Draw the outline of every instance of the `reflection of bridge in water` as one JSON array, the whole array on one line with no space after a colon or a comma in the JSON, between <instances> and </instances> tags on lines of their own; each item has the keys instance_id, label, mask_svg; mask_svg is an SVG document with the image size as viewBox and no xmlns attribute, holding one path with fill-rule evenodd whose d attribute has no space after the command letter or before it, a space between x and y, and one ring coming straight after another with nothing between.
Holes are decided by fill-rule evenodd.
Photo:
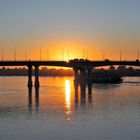
<instances>
[{"instance_id":1,"label":"reflection of bridge in water","mask_svg":"<svg viewBox=\"0 0 140 140\"><path fill-rule=\"evenodd\" d=\"M29 111L32 112L32 108L33 98L32 93L33 95L32 91L32 87L29 87L28 90L28 103ZM39 88L37 87L35 87L35 105L36 111L38 111L39 103Z\"/></svg>"},{"instance_id":2,"label":"reflection of bridge in water","mask_svg":"<svg viewBox=\"0 0 140 140\"><path fill-rule=\"evenodd\" d=\"M78 107L79 104L82 108L83 107L86 105L89 106L89 103L91 106L92 102L92 83L90 82L91 83L84 81L78 81L76 78L74 81L75 96L75 107Z\"/></svg>"},{"instance_id":3,"label":"reflection of bridge in water","mask_svg":"<svg viewBox=\"0 0 140 140\"><path fill-rule=\"evenodd\" d=\"M80 76L84 81L86 78L87 82L90 82L90 76L91 72L94 67L106 66L113 65L123 65L136 66L140 66L140 61L112 61L108 60L102 61L92 61L80 59L81 60L76 59L74 60L70 60L69 62L65 61L0 61L0 66L27 66L28 68L28 87L32 87L33 83L32 82L32 69L34 65L35 71L35 80L34 85L35 87L39 87L39 66L55 66L64 67L73 68L75 74L74 75L76 79L80 71Z\"/></svg>"},{"instance_id":4,"label":"reflection of bridge in water","mask_svg":"<svg viewBox=\"0 0 140 140\"><path fill-rule=\"evenodd\" d=\"M82 81L80 82L75 79L73 85L74 83L74 104L75 108L80 107L84 107L92 104L92 85L91 83L87 83L84 81L83 83ZM33 107L35 107L35 111L39 112L40 100L39 91L40 91L39 87L35 87L35 92L34 96L33 95L32 89L34 88L31 87L29 88L28 89L28 106L29 112L32 112L33 111ZM68 85L69 87L64 87L66 88L65 95L66 96L65 103L67 109L70 110L71 110L71 101L70 96L71 96L70 94L72 93L67 93L71 91L70 90L70 85ZM34 97L34 103L33 102L33 97ZM70 80L65 80L68 81ZM67 84L65 85L67 86ZM67 95L68 94L70 95Z\"/></svg>"}]
</instances>

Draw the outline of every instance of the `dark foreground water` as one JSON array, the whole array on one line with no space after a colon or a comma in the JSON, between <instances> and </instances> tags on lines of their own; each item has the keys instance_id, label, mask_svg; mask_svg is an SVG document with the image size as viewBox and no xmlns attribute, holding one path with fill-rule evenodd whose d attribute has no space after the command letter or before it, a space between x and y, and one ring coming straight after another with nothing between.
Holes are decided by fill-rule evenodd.
<instances>
[{"instance_id":1,"label":"dark foreground water","mask_svg":"<svg viewBox=\"0 0 140 140\"><path fill-rule=\"evenodd\" d=\"M40 77L41 86L39 91L32 89L32 99L31 97L31 93L29 94L26 87L27 83L27 77L0 77L0 140L84 140L103 139L114 140L123 139L129 140L140 139L140 78L124 78L124 83L120 84L107 85L103 84L94 84L92 87L92 93L89 97L87 88L84 96L80 91L80 87L77 92L74 88L73 81L73 77L58 77L54 78L50 77Z\"/></svg>"}]
</instances>

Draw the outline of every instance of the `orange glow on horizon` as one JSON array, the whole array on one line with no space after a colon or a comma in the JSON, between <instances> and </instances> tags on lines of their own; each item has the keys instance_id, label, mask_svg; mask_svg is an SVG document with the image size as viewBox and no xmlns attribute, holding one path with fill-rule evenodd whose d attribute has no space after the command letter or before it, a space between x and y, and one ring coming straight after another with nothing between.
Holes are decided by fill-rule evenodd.
<instances>
[{"instance_id":1,"label":"orange glow on horizon","mask_svg":"<svg viewBox=\"0 0 140 140\"><path fill-rule=\"evenodd\" d=\"M25 54L26 51L27 53L27 60L40 60L40 58L43 60L63 60L67 61L71 59L78 58L86 58L92 60L103 60L103 55L102 53L104 50L105 54L105 58L112 60L119 60L120 49L121 47L122 56L122 60L136 60L137 56L137 53L138 49L134 49L131 47L129 47L131 44L125 49L125 47L123 47L124 44L120 42L120 44L114 44L115 42L108 44L104 42L95 41L91 42L92 41L64 40L49 40L48 41L42 40L33 40L29 41L27 40L15 41L13 45L12 42L8 42L4 41L0 42L0 45L3 46L3 59L6 60L14 60L14 47L9 47L11 46L15 46L16 50L16 59L19 60L24 60L26 59ZM115 46L116 45L120 46L119 47L119 48ZM40 54L40 50L41 48L41 52ZM1 58L1 53L0 56ZM41 53L41 58L40 56Z\"/></svg>"}]
</instances>

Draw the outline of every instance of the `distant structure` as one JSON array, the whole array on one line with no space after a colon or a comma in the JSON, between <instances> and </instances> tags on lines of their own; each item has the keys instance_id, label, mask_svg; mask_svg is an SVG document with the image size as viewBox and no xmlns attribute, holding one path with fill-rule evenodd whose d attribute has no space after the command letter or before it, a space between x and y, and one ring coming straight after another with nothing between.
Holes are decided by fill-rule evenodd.
<instances>
[{"instance_id":1,"label":"distant structure","mask_svg":"<svg viewBox=\"0 0 140 140\"><path fill-rule=\"evenodd\" d=\"M140 66L140 64L139 60L131 61L113 61L106 59L103 61L92 61L85 59L75 59L67 61L30 61L32 60L26 61L18 61L15 59L15 61L0 61L0 66L26 66L28 69L28 87L32 87L33 86L32 81L32 70L34 66L35 80L34 85L35 87L39 87L39 67L42 66L54 66L65 67L72 68L74 70L74 74L75 78L76 79L79 74L82 79L83 77L83 82L85 77L86 77L87 81L90 81L91 79L91 73L93 68L97 67L108 66L112 66L111 69L114 69L113 65L120 65L118 69L122 71L125 69L126 69L125 65L132 66ZM15 54L15 58L16 58L16 53ZM15 52L17 51L13 51Z\"/></svg>"}]
</instances>

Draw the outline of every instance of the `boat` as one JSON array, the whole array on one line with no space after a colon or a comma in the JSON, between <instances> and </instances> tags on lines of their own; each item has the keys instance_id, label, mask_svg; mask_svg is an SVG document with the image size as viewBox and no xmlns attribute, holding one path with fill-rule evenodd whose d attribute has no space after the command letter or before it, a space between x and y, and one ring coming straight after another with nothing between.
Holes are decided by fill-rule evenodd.
<instances>
[{"instance_id":1,"label":"boat","mask_svg":"<svg viewBox=\"0 0 140 140\"><path fill-rule=\"evenodd\" d=\"M121 83L123 79L122 78L119 74L115 73L101 72L103 73L93 73L91 79L92 82L95 83Z\"/></svg>"}]
</instances>

